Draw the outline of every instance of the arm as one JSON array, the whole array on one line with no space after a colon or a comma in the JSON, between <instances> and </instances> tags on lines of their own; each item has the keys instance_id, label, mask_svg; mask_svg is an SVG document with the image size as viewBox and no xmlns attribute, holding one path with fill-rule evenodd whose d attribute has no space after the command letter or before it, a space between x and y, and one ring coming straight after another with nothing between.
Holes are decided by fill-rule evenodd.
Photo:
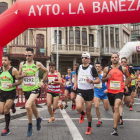
<instances>
[{"instance_id":1,"label":"arm","mask_svg":"<svg viewBox=\"0 0 140 140\"><path fill-rule=\"evenodd\" d=\"M134 72L134 77L130 78L133 80L138 78L137 74L135 73Z\"/></svg>"},{"instance_id":2,"label":"arm","mask_svg":"<svg viewBox=\"0 0 140 140\"><path fill-rule=\"evenodd\" d=\"M130 78L127 70L124 66L123 68L123 72L126 78L125 83L126 87L128 85L131 79Z\"/></svg>"},{"instance_id":3,"label":"arm","mask_svg":"<svg viewBox=\"0 0 140 140\"><path fill-rule=\"evenodd\" d=\"M57 73L58 81L53 81L54 84L62 84L61 74L58 72Z\"/></svg>"},{"instance_id":4,"label":"arm","mask_svg":"<svg viewBox=\"0 0 140 140\"><path fill-rule=\"evenodd\" d=\"M19 73L16 77L16 79L20 80L21 79L23 78L22 72L23 62L21 62L19 66Z\"/></svg>"},{"instance_id":5,"label":"arm","mask_svg":"<svg viewBox=\"0 0 140 140\"><path fill-rule=\"evenodd\" d=\"M103 75L102 80L103 83L107 82L108 79L111 78L111 74L108 74L108 67L105 67L103 71Z\"/></svg>"},{"instance_id":6,"label":"arm","mask_svg":"<svg viewBox=\"0 0 140 140\"><path fill-rule=\"evenodd\" d=\"M75 74L74 79L73 91L74 90L76 90L77 80L77 76L79 75Z\"/></svg>"}]
</instances>

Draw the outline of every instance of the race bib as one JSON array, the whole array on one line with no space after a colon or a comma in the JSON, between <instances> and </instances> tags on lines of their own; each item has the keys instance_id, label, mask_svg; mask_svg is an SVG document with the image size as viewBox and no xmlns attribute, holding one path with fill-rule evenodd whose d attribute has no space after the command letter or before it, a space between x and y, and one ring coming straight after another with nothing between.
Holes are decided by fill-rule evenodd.
<instances>
[{"instance_id":1,"label":"race bib","mask_svg":"<svg viewBox=\"0 0 140 140\"><path fill-rule=\"evenodd\" d=\"M90 75L85 75L79 74L78 77L78 81L81 83L87 83L86 79L89 78L90 80Z\"/></svg>"},{"instance_id":2,"label":"race bib","mask_svg":"<svg viewBox=\"0 0 140 140\"><path fill-rule=\"evenodd\" d=\"M48 77L48 82L51 82L55 80L55 77Z\"/></svg>"},{"instance_id":3,"label":"race bib","mask_svg":"<svg viewBox=\"0 0 140 140\"><path fill-rule=\"evenodd\" d=\"M2 87L4 89L9 89L9 86L7 85L12 84L11 81L1 81Z\"/></svg>"},{"instance_id":4,"label":"race bib","mask_svg":"<svg viewBox=\"0 0 140 140\"><path fill-rule=\"evenodd\" d=\"M24 85L31 86L35 86L35 76L28 76L24 77Z\"/></svg>"},{"instance_id":5,"label":"race bib","mask_svg":"<svg viewBox=\"0 0 140 140\"><path fill-rule=\"evenodd\" d=\"M72 77L72 83L74 83L74 77Z\"/></svg>"},{"instance_id":6,"label":"race bib","mask_svg":"<svg viewBox=\"0 0 140 140\"><path fill-rule=\"evenodd\" d=\"M111 79L110 84L110 89L115 90L120 90L121 82L122 81L112 81Z\"/></svg>"},{"instance_id":7,"label":"race bib","mask_svg":"<svg viewBox=\"0 0 140 140\"><path fill-rule=\"evenodd\" d=\"M66 84L67 88L68 87L72 85L68 82L70 81L67 81Z\"/></svg>"},{"instance_id":8,"label":"race bib","mask_svg":"<svg viewBox=\"0 0 140 140\"><path fill-rule=\"evenodd\" d=\"M101 89L102 87L102 83L100 81L100 84L94 84L95 87Z\"/></svg>"}]
</instances>

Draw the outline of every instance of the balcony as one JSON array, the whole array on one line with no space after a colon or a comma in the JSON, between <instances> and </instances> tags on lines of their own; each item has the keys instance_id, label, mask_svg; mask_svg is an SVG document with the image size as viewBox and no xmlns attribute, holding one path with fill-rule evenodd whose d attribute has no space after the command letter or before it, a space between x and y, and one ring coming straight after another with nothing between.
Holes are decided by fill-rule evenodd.
<instances>
[{"instance_id":1,"label":"balcony","mask_svg":"<svg viewBox=\"0 0 140 140\"><path fill-rule=\"evenodd\" d=\"M80 55L84 52L88 52L92 55L90 56L100 56L100 48L96 47L92 47L80 45L63 45L59 44L59 54L63 54L74 55ZM52 47L52 54L56 54L57 51L56 44L53 44Z\"/></svg>"},{"instance_id":2,"label":"balcony","mask_svg":"<svg viewBox=\"0 0 140 140\"><path fill-rule=\"evenodd\" d=\"M44 48L45 49L39 48L34 47L36 46L17 46L11 45L13 46L9 46L7 53L11 55L9 56L16 57L21 57L19 58L24 57L26 57L24 55L27 47L33 47L35 56L34 58L38 58L49 59L48 55L47 57L46 54L46 49Z\"/></svg>"},{"instance_id":3,"label":"balcony","mask_svg":"<svg viewBox=\"0 0 140 140\"><path fill-rule=\"evenodd\" d=\"M103 48L100 50L102 55L106 55L109 56L113 53L115 52L119 52L121 50L118 48L110 48L110 53L109 51L109 47L106 47L104 52L104 48Z\"/></svg>"}]
</instances>

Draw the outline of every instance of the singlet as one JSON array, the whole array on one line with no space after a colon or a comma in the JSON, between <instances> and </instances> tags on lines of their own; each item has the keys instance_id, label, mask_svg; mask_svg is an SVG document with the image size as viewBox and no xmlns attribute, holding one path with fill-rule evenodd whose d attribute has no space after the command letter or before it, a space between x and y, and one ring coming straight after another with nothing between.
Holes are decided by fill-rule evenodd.
<instances>
[{"instance_id":1,"label":"singlet","mask_svg":"<svg viewBox=\"0 0 140 140\"><path fill-rule=\"evenodd\" d=\"M123 79L123 72L122 67L120 64L119 68L115 68L115 69L110 66L109 65L108 74L111 74L111 78L108 79L107 84L107 92L109 93L116 94L121 92L124 93L124 87L125 85Z\"/></svg>"},{"instance_id":2,"label":"singlet","mask_svg":"<svg viewBox=\"0 0 140 140\"><path fill-rule=\"evenodd\" d=\"M59 94L60 92L60 84L56 84L52 83L53 84L48 84L48 92ZM59 72L55 71L55 72L52 76L50 71L49 73L48 76L48 82L57 81L58 81L57 73Z\"/></svg>"},{"instance_id":3,"label":"singlet","mask_svg":"<svg viewBox=\"0 0 140 140\"><path fill-rule=\"evenodd\" d=\"M131 73L129 71L129 67L128 66L126 67L129 75L129 78L131 78ZM131 87L131 80L128 85L128 87Z\"/></svg>"},{"instance_id":4,"label":"singlet","mask_svg":"<svg viewBox=\"0 0 140 140\"><path fill-rule=\"evenodd\" d=\"M90 65L85 69L84 70L82 65L80 65L78 71L78 89L85 90L93 89L93 83L91 84L92 83L87 83L87 80L86 82L87 76L90 80L94 80L92 79L94 78L92 74L92 70L93 66L91 65Z\"/></svg>"},{"instance_id":5,"label":"singlet","mask_svg":"<svg viewBox=\"0 0 140 140\"><path fill-rule=\"evenodd\" d=\"M131 81L131 86L135 86L135 79ZM131 74L131 78L135 77L134 76L134 74Z\"/></svg>"},{"instance_id":6,"label":"singlet","mask_svg":"<svg viewBox=\"0 0 140 140\"><path fill-rule=\"evenodd\" d=\"M107 87L106 83L102 83L103 71L101 75L98 75L100 80L100 84L94 84L94 92L102 92L107 89ZM94 80L95 80L95 79L94 78Z\"/></svg>"},{"instance_id":7,"label":"singlet","mask_svg":"<svg viewBox=\"0 0 140 140\"><path fill-rule=\"evenodd\" d=\"M71 83L70 85L69 82L70 76L69 78L67 74L66 79L66 87L71 87Z\"/></svg>"},{"instance_id":8,"label":"singlet","mask_svg":"<svg viewBox=\"0 0 140 140\"><path fill-rule=\"evenodd\" d=\"M13 68L12 66L8 71L3 71L3 67L0 68L1 69L0 72L0 89L3 91L11 91L15 89L16 87L9 88L9 86L7 85L15 83L15 76L12 76L12 72Z\"/></svg>"},{"instance_id":9,"label":"singlet","mask_svg":"<svg viewBox=\"0 0 140 140\"><path fill-rule=\"evenodd\" d=\"M31 65L27 65L25 61L22 68L23 69L21 70L26 72L26 76L23 78L22 89L22 90L26 92L31 91L32 91L39 88L39 72L36 66L36 61L33 61L35 62Z\"/></svg>"},{"instance_id":10,"label":"singlet","mask_svg":"<svg viewBox=\"0 0 140 140\"><path fill-rule=\"evenodd\" d=\"M74 81L75 73L77 72L73 71L71 73L71 78L72 80L71 85L71 89L73 89Z\"/></svg>"}]
</instances>

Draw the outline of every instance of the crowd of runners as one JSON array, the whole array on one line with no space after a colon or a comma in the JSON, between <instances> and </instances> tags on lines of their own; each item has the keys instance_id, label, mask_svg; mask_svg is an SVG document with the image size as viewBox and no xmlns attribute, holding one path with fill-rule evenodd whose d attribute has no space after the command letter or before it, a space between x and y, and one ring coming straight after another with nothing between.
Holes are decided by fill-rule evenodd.
<instances>
[{"instance_id":1,"label":"crowd of runners","mask_svg":"<svg viewBox=\"0 0 140 140\"><path fill-rule=\"evenodd\" d=\"M92 116L91 111L93 100L94 99L95 110L98 120L96 127L100 127L103 123L101 117L99 107L101 101L103 102L104 108L107 111L111 105L113 115L114 123L113 130L111 134L118 136L117 126L118 124L122 125L124 124L122 116L123 112L123 103L127 106L130 111L133 111L134 99L139 92L140 88L140 75L139 71L135 72L132 64L128 65L127 58L124 57L120 60L117 53L113 53L111 56L111 60L112 64L103 68L100 62L96 62L94 67L90 62L90 54L87 52L83 53L81 58L83 63L80 66L78 63L74 64L74 68L73 72L71 67L67 69L67 75L61 76L60 72L56 71L54 62L49 62L49 71L39 62L34 60L34 53L33 48L27 47L25 53L26 61L20 63L19 70L11 66L11 60L9 55L2 55L2 67L0 67L0 87L1 91L0 96L0 114L5 114L5 127L1 135L2 136L6 136L11 133L9 128L10 120L10 108L14 114L16 110L14 101L16 97L16 86L22 84L22 88L26 101L25 107L27 111L28 125L27 133L27 137L29 137L33 134L32 123L32 115L34 114L36 121L36 128L39 132L41 128L41 123L43 119L39 116L38 111L35 104L35 100L40 96L41 92L41 88L47 83L47 95L46 99L48 110L49 115L50 113L50 120L47 122L50 123L55 122L54 113L56 113L56 110L60 108L62 110L68 108L68 95L69 93L72 103L71 107L73 111L76 109L80 116L79 123L83 123L85 115L87 116L87 129L85 134L90 135L92 132ZM65 86L65 104L59 99L61 87L62 85ZM44 71L43 79L41 81L39 78L39 69Z\"/></svg>"}]
</instances>

